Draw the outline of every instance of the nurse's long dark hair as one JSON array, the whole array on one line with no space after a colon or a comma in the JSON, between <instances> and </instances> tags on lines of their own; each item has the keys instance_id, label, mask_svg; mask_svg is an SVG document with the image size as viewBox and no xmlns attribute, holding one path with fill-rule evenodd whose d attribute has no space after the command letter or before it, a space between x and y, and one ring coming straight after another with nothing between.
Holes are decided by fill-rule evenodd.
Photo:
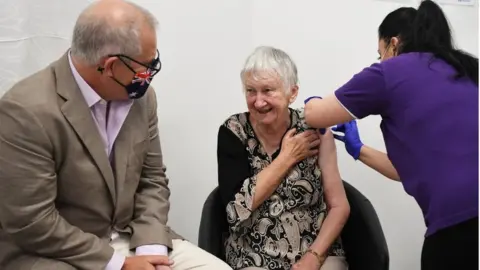
<instances>
[{"instance_id":1,"label":"nurse's long dark hair","mask_svg":"<svg viewBox=\"0 0 480 270\"><path fill-rule=\"evenodd\" d=\"M423 0L417 11L413 8L400 8L390 13L384 20L379 28L379 37L387 42L393 37L399 37L400 43L398 50L398 54L413 52L428 52L433 53L435 57L442 59L455 68L457 72L456 78L466 77L470 79L478 85L478 58L454 47L450 26L442 10L437 4L430 0Z\"/></svg>"}]
</instances>

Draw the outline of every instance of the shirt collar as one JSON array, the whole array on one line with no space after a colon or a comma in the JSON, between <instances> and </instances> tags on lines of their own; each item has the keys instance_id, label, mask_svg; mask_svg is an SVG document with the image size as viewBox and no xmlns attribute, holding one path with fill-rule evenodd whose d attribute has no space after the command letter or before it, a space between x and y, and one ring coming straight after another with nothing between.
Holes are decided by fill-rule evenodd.
<instances>
[{"instance_id":1,"label":"shirt collar","mask_svg":"<svg viewBox=\"0 0 480 270\"><path fill-rule=\"evenodd\" d=\"M78 72L73 64L70 54L71 53L68 53L68 57L71 70L75 80L85 99L89 108L93 106L97 103L103 99L88 85L88 84L81 76Z\"/></svg>"}]
</instances>

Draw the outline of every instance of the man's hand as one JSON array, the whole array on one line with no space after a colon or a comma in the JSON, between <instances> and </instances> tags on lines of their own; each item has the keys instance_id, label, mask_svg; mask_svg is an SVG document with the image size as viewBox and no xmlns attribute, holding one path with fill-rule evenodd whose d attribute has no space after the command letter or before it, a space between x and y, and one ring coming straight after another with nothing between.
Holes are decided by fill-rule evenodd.
<instances>
[{"instance_id":1,"label":"man's hand","mask_svg":"<svg viewBox=\"0 0 480 270\"><path fill-rule=\"evenodd\" d=\"M156 269L154 270L171 270L171 267L167 266L162 266L164 265L160 266L156 266Z\"/></svg>"},{"instance_id":2,"label":"man's hand","mask_svg":"<svg viewBox=\"0 0 480 270\"><path fill-rule=\"evenodd\" d=\"M127 257L121 270L159 270L159 269L155 267L162 267L164 266L168 267L174 263L166 256L160 256L150 255L148 256L137 256ZM161 268L160 270L166 270Z\"/></svg>"}]
</instances>

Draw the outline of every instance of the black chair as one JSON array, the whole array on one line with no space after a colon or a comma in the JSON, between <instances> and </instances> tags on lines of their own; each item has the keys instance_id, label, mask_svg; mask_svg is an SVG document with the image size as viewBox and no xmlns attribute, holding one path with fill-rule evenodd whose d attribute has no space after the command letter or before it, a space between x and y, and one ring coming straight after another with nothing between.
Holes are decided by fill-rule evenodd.
<instances>
[{"instance_id":1,"label":"black chair","mask_svg":"<svg viewBox=\"0 0 480 270\"><path fill-rule=\"evenodd\" d=\"M341 235L349 266L349 270L359 270L363 269L376 270L389 270L389 252L385 237L379 219L373 206L369 200L359 191L347 182L343 181L345 190L351 209L349 218L343 230Z\"/></svg>"},{"instance_id":2,"label":"black chair","mask_svg":"<svg viewBox=\"0 0 480 270\"><path fill-rule=\"evenodd\" d=\"M203 206L199 230L198 241L198 246L203 249L214 255L220 259L225 261L224 242L228 233L228 225L226 219L226 211L222 206L219 189L217 186L208 196Z\"/></svg>"},{"instance_id":3,"label":"black chair","mask_svg":"<svg viewBox=\"0 0 480 270\"><path fill-rule=\"evenodd\" d=\"M351 210L350 216L342 232L342 238L344 247L349 265L349 270L389 270L389 254L387 245L383 231L376 212L368 199L350 184L344 181L344 186ZM221 207L219 191L217 187L210 193L205 202L203 208L199 231L198 246L219 258L225 260L224 244L223 243L225 238L228 233L225 210Z\"/></svg>"}]
</instances>

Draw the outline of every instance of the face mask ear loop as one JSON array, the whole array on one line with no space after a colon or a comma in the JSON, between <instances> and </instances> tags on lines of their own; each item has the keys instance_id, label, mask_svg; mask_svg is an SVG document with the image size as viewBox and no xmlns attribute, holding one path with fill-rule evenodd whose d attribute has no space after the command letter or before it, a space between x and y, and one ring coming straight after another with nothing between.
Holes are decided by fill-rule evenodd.
<instances>
[{"instance_id":1,"label":"face mask ear loop","mask_svg":"<svg viewBox=\"0 0 480 270\"><path fill-rule=\"evenodd\" d=\"M135 74L137 72L132 68L131 67L124 59L121 58L123 57L117 57L125 66Z\"/></svg>"},{"instance_id":2,"label":"face mask ear loop","mask_svg":"<svg viewBox=\"0 0 480 270\"><path fill-rule=\"evenodd\" d=\"M385 47L385 49L383 53L380 58L380 60L383 60L387 54L391 44L391 40L390 42L389 40Z\"/></svg>"},{"instance_id":3,"label":"face mask ear loop","mask_svg":"<svg viewBox=\"0 0 480 270\"><path fill-rule=\"evenodd\" d=\"M112 79L117 83L123 87L126 88L127 86L122 83L116 79L116 78L112 76L113 77L109 77Z\"/></svg>"}]
</instances>

